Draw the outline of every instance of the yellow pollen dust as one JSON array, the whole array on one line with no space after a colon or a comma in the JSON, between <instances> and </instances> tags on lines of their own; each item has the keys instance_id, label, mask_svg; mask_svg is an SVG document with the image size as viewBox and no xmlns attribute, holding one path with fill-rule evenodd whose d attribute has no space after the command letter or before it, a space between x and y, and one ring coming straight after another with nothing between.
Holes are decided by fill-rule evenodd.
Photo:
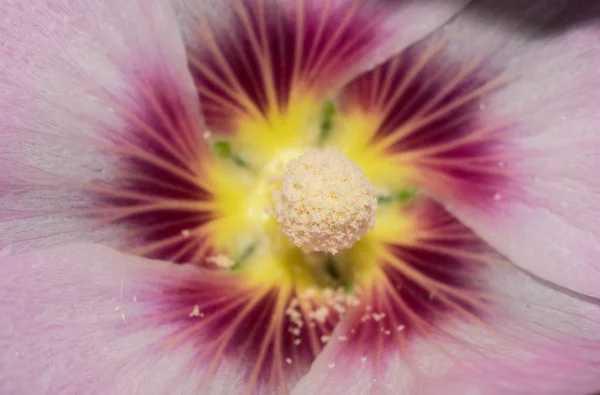
<instances>
[{"instance_id":1,"label":"yellow pollen dust","mask_svg":"<svg viewBox=\"0 0 600 395\"><path fill-rule=\"evenodd\" d=\"M328 149L313 150L289 162L281 177L281 188L271 193L275 204L274 211L285 235L296 245L306 252L318 251L334 254L343 249L349 248L374 226L377 208L377 201L374 188L365 177L359 166L335 149Z\"/></svg>"}]
</instances>

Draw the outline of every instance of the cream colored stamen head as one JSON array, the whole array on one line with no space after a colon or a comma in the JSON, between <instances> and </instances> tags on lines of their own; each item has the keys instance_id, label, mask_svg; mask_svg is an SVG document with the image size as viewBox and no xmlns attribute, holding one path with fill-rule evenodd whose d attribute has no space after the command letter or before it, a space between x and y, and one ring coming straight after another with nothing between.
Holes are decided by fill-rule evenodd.
<instances>
[{"instance_id":1,"label":"cream colored stamen head","mask_svg":"<svg viewBox=\"0 0 600 395\"><path fill-rule=\"evenodd\" d=\"M307 252L319 251L334 254L343 249L349 248L374 226L377 208L377 202L372 185L368 182L359 166L335 149L313 150L289 162L281 178L281 188L272 194L275 205L275 213L283 231L293 243Z\"/></svg>"}]
</instances>

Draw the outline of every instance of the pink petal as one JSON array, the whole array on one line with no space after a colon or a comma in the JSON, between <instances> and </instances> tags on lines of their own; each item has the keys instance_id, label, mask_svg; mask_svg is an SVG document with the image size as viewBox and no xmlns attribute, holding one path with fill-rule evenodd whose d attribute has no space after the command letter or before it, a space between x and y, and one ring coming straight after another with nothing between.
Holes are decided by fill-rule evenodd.
<instances>
[{"instance_id":1,"label":"pink petal","mask_svg":"<svg viewBox=\"0 0 600 395\"><path fill-rule=\"evenodd\" d=\"M452 17L471 0L442 1L399 0L389 1L367 0L327 0L314 4L329 3L334 6L349 7L356 3L375 4L381 7L390 7L388 18L382 28L388 32L387 40L383 41L380 46L373 47L367 59L362 63L361 68L367 68L384 60L429 33ZM217 18L223 15L223 10L227 1L204 0L171 0L175 7L176 12L184 33L184 38L190 48L198 45L197 25L198 19L207 17ZM288 6L297 5L300 0L284 0L275 2ZM260 0L247 0L249 4Z\"/></svg>"},{"instance_id":2,"label":"pink petal","mask_svg":"<svg viewBox=\"0 0 600 395\"><path fill-rule=\"evenodd\" d=\"M180 318L175 317L182 306L176 304L186 298L177 298L167 292L200 276L200 271L193 266L175 265L125 256L106 248L93 245L73 245L0 259L0 394L52 393L71 394L93 393L104 394L131 394L136 393L161 394L236 393L242 390L240 366L224 363L208 374L212 360L203 354L199 342L206 341L201 332L195 332L193 338L182 336L202 318L191 315L193 304L183 311ZM210 288L210 282L203 286Z\"/></svg>"},{"instance_id":3,"label":"pink petal","mask_svg":"<svg viewBox=\"0 0 600 395\"><path fill-rule=\"evenodd\" d=\"M513 182L493 193L494 198L475 202L455 196L444 200L450 210L495 248L517 265L540 277L580 293L600 297L600 199L599 167L598 112L600 100L600 46L598 40L600 29L597 24L588 22L600 16L600 3L592 1L570 2L548 1L513 2L509 5L501 2L485 1L475 5L456 18L446 30L450 43L443 52L449 63L465 64L479 58L493 71L505 71L510 81L505 87L488 96L481 102L478 121L482 128L511 124L495 133L504 140L505 154L495 159L493 171L509 174Z\"/></svg>"},{"instance_id":4,"label":"pink petal","mask_svg":"<svg viewBox=\"0 0 600 395\"><path fill-rule=\"evenodd\" d=\"M133 138L144 123L167 130L167 126L158 124L156 106L167 111L175 108L192 123L199 124L200 116L195 90L188 72L182 40L170 6L161 1L136 0L124 2L111 0L98 2L78 1L34 1L2 2L0 34L2 53L0 60L0 138L2 142L0 153L0 249L6 254L55 244L69 240L95 240L117 244L120 238L116 229L92 230L90 224L81 220L81 211L90 206L91 197L86 188L91 184L113 180L116 172L123 169L117 155L101 150L109 143L123 146L123 138Z\"/></svg>"},{"instance_id":5,"label":"pink petal","mask_svg":"<svg viewBox=\"0 0 600 395\"><path fill-rule=\"evenodd\" d=\"M468 0L445 2L426 2L415 0L388 2L364 0L286 0L282 1L266 0L227 0L220 2L201 0L173 0L183 29L192 72L197 83L207 123L213 132L228 133L238 132L240 119L256 120L270 115L278 109L285 113L291 96L299 98L309 93L319 101L350 79L353 75L382 61L428 33L454 15Z\"/></svg>"},{"instance_id":6,"label":"pink petal","mask_svg":"<svg viewBox=\"0 0 600 395\"><path fill-rule=\"evenodd\" d=\"M293 394L318 393L433 395L438 394L458 395L471 394L499 395L506 394L540 395L587 394L600 389L599 365L600 361L600 305L597 300L566 295L515 269L507 268L494 270L490 289L500 303L489 319L490 328L457 322L445 324L441 329L449 333L435 338L421 339L409 344L407 349L390 349L384 364L378 364L372 359L353 353L344 342L331 342L315 363L310 372L295 388ZM343 333L348 328L340 328L339 333Z\"/></svg>"}]
</instances>

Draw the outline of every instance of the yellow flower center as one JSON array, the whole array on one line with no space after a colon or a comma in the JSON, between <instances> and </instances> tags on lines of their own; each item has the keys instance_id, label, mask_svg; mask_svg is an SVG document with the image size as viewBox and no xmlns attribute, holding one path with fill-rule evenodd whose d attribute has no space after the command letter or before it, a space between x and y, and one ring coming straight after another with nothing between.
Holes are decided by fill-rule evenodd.
<instances>
[{"instance_id":1,"label":"yellow flower center","mask_svg":"<svg viewBox=\"0 0 600 395\"><path fill-rule=\"evenodd\" d=\"M365 177L359 166L335 149L330 148L321 150L313 150L289 162L280 180L280 188L273 191L272 196L275 203L274 211L284 234L297 246L305 252L319 251L335 254L341 250L352 247L368 230L373 229L377 208L377 200L374 194L374 189Z\"/></svg>"},{"instance_id":2,"label":"yellow flower center","mask_svg":"<svg viewBox=\"0 0 600 395\"><path fill-rule=\"evenodd\" d=\"M405 175L395 172L390 183L378 176L385 167L381 154L369 158L357 154L348 141L336 139L337 135L360 136L352 132L357 122L334 122L335 107L328 100L324 105L294 106L291 114L266 122L260 129L256 123L243 124L241 130L265 131L253 141L236 136L229 140L211 141L216 155L208 168L208 178L217 208L209 229L218 253L230 257L230 270L240 271L251 284L277 288L286 292L293 290L298 295L317 290L332 290L354 293L373 282L380 273L379 262L385 253L386 243L400 240L410 242L414 237L415 217L404 215L402 208L414 195L414 190L396 179L406 179ZM275 139L280 133L280 129L295 137L284 143ZM313 133L315 124L320 125L319 133ZM284 128L280 123L283 119L287 120Z\"/></svg>"}]
</instances>

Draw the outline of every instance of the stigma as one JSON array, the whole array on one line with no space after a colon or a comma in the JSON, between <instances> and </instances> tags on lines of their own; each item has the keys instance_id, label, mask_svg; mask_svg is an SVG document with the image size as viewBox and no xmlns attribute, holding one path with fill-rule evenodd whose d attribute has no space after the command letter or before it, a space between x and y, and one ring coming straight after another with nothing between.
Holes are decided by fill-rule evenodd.
<instances>
[{"instance_id":1,"label":"stigma","mask_svg":"<svg viewBox=\"0 0 600 395\"><path fill-rule=\"evenodd\" d=\"M337 150L332 148L315 149L289 162L281 177L280 187L272 193L275 214L283 232L293 243L305 252L323 252L333 254L353 246L368 231L374 228L377 209L377 201L374 188L365 177L360 167Z\"/></svg>"}]
</instances>

